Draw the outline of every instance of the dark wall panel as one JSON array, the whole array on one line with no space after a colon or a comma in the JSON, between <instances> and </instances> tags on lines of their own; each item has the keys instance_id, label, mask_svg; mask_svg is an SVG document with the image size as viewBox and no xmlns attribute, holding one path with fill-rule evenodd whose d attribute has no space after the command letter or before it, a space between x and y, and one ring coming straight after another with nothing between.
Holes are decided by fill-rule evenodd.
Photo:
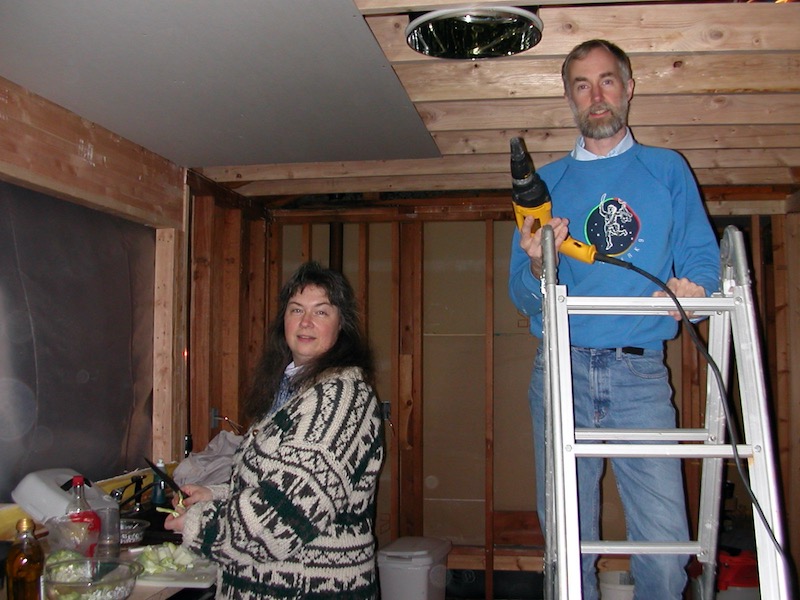
<instances>
[{"instance_id":1,"label":"dark wall panel","mask_svg":"<svg viewBox=\"0 0 800 600\"><path fill-rule=\"evenodd\" d=\"M94 480L115 475L141 464L151 445L152 383L153 287L155 236L152 229L0 181L0 502L10 502L10 491L27 472L54 467L72 467Z\"/></svg>"}]
</instances>

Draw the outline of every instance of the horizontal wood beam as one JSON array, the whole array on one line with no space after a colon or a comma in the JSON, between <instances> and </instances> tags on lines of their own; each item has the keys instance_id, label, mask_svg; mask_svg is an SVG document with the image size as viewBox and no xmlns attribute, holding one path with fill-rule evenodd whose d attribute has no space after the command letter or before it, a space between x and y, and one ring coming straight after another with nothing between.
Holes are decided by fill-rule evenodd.
<instances>
[{"instance_id":1,"label":"horizontal wood beam","mask_svg":"<svg viewBox=\"0 0 800 600\"><path fill-rule=\"evenodd\" d=\"M435 1L427 0L404 0L402 12L425 11L465 5L463 0L439 0ZM397 3L390 0L354 0L358 10L363 14L393 14L399 11ZM602 2L606 4L613 4L617 2L623 2L628 0L571 0L571 4L580 5ZM486 6L508 5L508 0L484 0L479 4ZM537 0L536 5L541 6L563 4L563 0ZM656 2L669 0L652 0Z\"/></svg>"},{"instance_id":2,"label":"horizontal wood beam","mask_svg":"<svg viewBox=\"0 0 800 600\"><path fill-rule=\"evenodd\" d=\"M573 2L564 7L564 2L536 2L540 7L538 14L544 24L542 40L534 48L509 59L516 60L558 56L563 58L577 43L594 38L625 40L624 49L635 59L637 54L651 53L796 51L800 49L800 38L797 34L796 27L800 4L728 3L632 4L612 6L587 6L595 2ZM382 12L385 16L369 16L366 20L381 48L391 62L433 62L437 60L417 53L406 44L404 32L409 22L408 14L398 14L396 9ZM413 1L404 3L409 10L420 11L430 8L413 8ZM356 5L369 4L372 0L356 0ZM368 9L361 14L380 14ZM470 4L456 0L457 5Z\"/></svg>"},{"instance_id":3,"label":"horizontal wood beam","mask_svg":"<svg viewBox=\"0 0 800 600\"><path fill-rule=\"evenodd\" d=\"M775 94L721 94L707 95L681 94L671 95L667 100L662 96L635 95L631 103L629 123L633 126L679 126L687 124L687 115L691 115L690 125L792 125L800 122L800 93L779 93ZM574 131L574 118L565 100L561 96L548 99L497 99L478 102L472 101L420 102L415 106L430 132L461 130L498 130L534 128L566 128Z\"/></svg>"},{"instance_id":4,"label":"horizontal wood beam","mask_svg":"<svg viewBox=\"0 0 800 600\"><path fill-rule=\"evenodd\" d=\"M654 54L631 57L636 95L719 94L766 93L800 92L800 53L755 54L750 52L698 53L684 53ZM393 67L413 103L437 101L545 98L563 98L564 90L560 72L563 59L559 58L538 58L530 60L453 61L398 64Z\"/></svg>"},{"instance_id":5,"label":"horizontal wood beam","mask_svg":"<svg viewBox=\"0 0 800 600\"><path fill-rule=\"evenodd\" d=\"M256 197L279 196L288 194L311 195L317 194L326 195L379 192L409 193L414 192L433 192L449 190L510 190L510 176L507 171L487 172L483 168L482 172L416 174L310 179L299 181L254 182L239 189L242 194ZM743 168L727 167L694 168L696 177L701 185L800 185L800 170L796 167L764 167Z\"/></svg>"},{"instance_id":6,"label":"horizontal wood beam","mask_svg":"<svg viewBox=\"0 0 800 600\"><path fill-rule=\"evenodd\" d=\"M635 138L642 144L658 146L680 150L698 149L763 148L792 148L800 137L800 124L760 125L682 125L670 126L640 125L635 127ZM509 151L509 140L513 137L524 137L529 150L537 152L569 152L575 144L576 132L574 128L525 128L506 130L469 130L437 132L433 137L443 155L505 153ZM231 169L227 170L221 169L216 174L226 179L234 175L240 181L246 180L246 173ZM257 167L252 167L256 179L271 179L270 170L260 174ZM273 173L285 172L285 166L276 165Z\"/></svg>"},{"instance_id":7,"label":"horizontal wood beam","mask_svg":"<svg viewBox=\"0 0 800 600\"><path fill-rule=\"evenodd\" d=\"M0 178L9 182L153 227L184 230L184 188L185 170L161 157L7 80L0 78L0 94L2 101L0 112Z\"/></svg>"},{"instance_id":8,"label":"horizontal wood beam","mask_svg":"<svg viewBox=\"0 0 800 600\"><path fill-rule=\"evenodd\" d=\"M327 208L322 204L304 209L278 209L269 211L269 220L283 225L338 222L361 223L368 222L445 221L509 220L513 219L509 193L477 196L472 194L454 195L416 199L373 200L371 206L341 206ZM706 208L712 216L747 215L774 215L800 212L800 193L785 187L755 186L748 187L712 186L702 188Z\"/></svg>"},{"instance_id":9,"label":"horizontal wood beam","mask_svg":"<svg viewBox=\"0 0 800 600\"><path fill-rule=\"evenodd\" d=\"M366 181L382 178L396 178L398 183L404 178L413 178L431 175L451 176L456 184L461 177L487 175L505 177L508 181L493 180L475 189L503 188L510 186L509 157L507 153L499 154L471 154L446 156L440 159L397 160L393 161L374 161L354 163L313 163L254 168L248 174L247 167L219 174L223 181L250 181L237 187L238 193L244 196L275 195L280 193L272 190L284 183L302 194L305 189L316 187L316 182L339 179L350 181L356 178ZM796 148L743 148L737 149L687 150L682 154L695 170L718 168L722 170L738 168L767 168L779 165L776 169L789 171L800 164L800 150ZM565 154L566 149L558 153L550 152L531 152L531 158L538 169ZM350 191L376 191L374 180L368 189L354 188ZM532 142L526 135L529 149L537 146L535 136ZM793 183L793 175L787 174L785 183ZM395 184L394 189L406 189ZM287 177L288 170L295 176ZM754 181L753 184L774 182L762 182ZM428 188L414 187L419 190Z\"/></svg>"}]
</instances>

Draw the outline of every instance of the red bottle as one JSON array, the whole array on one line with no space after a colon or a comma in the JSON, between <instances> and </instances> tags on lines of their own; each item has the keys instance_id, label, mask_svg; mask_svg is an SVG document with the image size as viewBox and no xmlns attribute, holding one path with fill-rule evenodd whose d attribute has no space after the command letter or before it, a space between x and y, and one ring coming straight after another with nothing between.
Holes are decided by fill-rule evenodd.
<instances>
[{"instance_id":1,"label":"red bottle","mask_svg":"<svg viewBox=\"0 0 800 600\"><path fill-rule=\"evenodd\" d=\"M66 512L72 522L82 524L85 528L85 532L88 543L86 554L89 557L93 557L100 531L101 523L99 516L90 506L85 496L85 483L83 475L74 475L72 482L72 497L67 507Z\"/></svg>"}]
</instances>

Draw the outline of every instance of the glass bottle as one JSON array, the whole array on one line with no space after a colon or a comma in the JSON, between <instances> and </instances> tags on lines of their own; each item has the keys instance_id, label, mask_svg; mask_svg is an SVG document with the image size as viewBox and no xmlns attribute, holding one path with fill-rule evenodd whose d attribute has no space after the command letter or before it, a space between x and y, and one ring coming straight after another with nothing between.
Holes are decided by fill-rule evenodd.
<instances>
[{"instance_id":1,"label":"glass bottle","mask_svg":"<svg viewBox=\"0 0 800 600\"><path fill-rule=\"evenodd\" d=\"M23 518L18 521L16 526L17 534L6 559L6 580L7 600L40 600L40 582L44 561L44 553L34 534L35 525L31 518Z\"/></svg>"},{"instance_id":2,"label":"glass bottle","mask_svg":"<svg viewBox=\"0 0 800 600\"><path fill-rule=\"evenodd\" d=\"M72 482L72 497L67 506L66 514L69 516L71 522L79 524L83 526L84 542L79 550L89 557L93 557L101 528L101 521L99 516L91 507L85 497L85 481L83 475L74 475Z\"/></svg>"}]
</instances>

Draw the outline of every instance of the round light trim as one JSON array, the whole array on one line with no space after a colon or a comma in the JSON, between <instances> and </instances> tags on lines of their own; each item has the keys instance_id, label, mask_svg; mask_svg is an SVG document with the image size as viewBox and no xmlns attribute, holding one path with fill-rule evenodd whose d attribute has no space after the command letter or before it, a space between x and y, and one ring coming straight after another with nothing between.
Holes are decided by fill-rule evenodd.
<instances>
[{"instance_id":1,"label":"round light trim","mask_svg":"<svg viewBox=\"0 0 800 600\"><path fill-rule=\"evenodd\" d=\"M412 19L405 31L407 44L414 50L428 56L455 59L474 59L510 56L530 49L541 41L543 24L537 15L529 10L515 7L463 7L430 11Z\"/></svg>"}]
</instances>

